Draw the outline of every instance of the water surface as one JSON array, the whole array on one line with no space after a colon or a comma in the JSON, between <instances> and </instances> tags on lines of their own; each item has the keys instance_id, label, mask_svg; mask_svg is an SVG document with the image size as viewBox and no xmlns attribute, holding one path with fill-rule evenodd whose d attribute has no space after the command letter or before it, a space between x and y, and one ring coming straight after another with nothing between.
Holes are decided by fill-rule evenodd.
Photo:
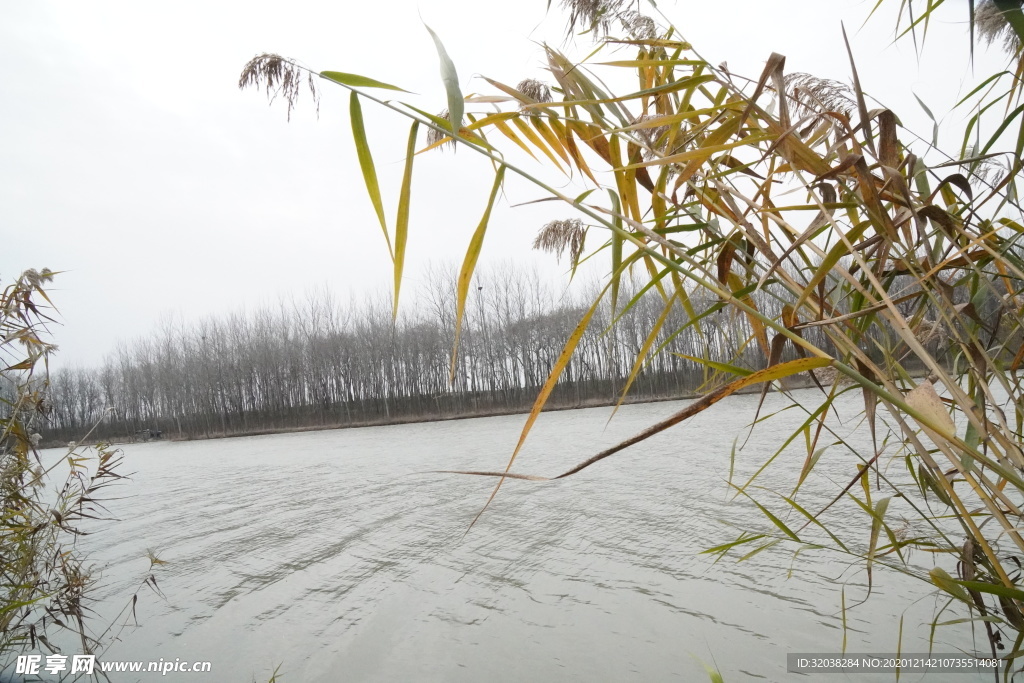
<instances>
[{"instance_id":1,"label":"water surface","mask_svg":"<svg viewBox=\"0 0 1024 683\"><path fill-rule=\"evenodd\" d=\"M861 563L827 551L804 551L794 560L792 545L781 545L740 563L736 554L717 563L699 551L735 538L742 528L773 532L774 526L745 498L729 502L727 480L734 439L744 439L757 397L732 398L677 427L560 482L509 481L470 533L465 532L493 487L492 479L416 473L433 469L502 469L525 421L517 416L179 443L125 445L125 469L135 474L108 508L121 521L86 542L103 572L101 615L111 620L149 573L148 548L168 562L153 571L164 597L143 588L135 613L106 657L110 660L212 660L213 675L178 675L180 680L266 681L278 664L284 681L465 681L498 680L595 681L708 680L702 662L720 669L726 680L786 680L786 652L837 652L842 648L841 591L850 605L864 598L867 579ZM681 408L682 402L624 406L608 425L608 408L543 414L514 469L550 476ZM877 569L872 599L847 613L847 652L896 652L900 617L904 618L902 652L924 652L936 603L923 583ZM828 502L856 472L848 449L831 447L800 495L807 509ZM735 460L737 482L763 462L805 416L791 409L761 426ZM807 451L800 440L781 454L764 482L789 494ZM829 423L869 453L870 439L853 418L859 399L850 398ZM867 542L868 526L863 513L841 503L828 519ZM971 630L962 626L939 628L935 652L973 648ZM751 491L781 515L786 505L769 492ZM893 680L891 676L837 675L829 680ZM988 677L931 675L926 680L992 680ZM764 412L781 409L786 399L771 394ZM894 520L907 511L897 499L887 513Z\"/></svg>"}]
</instances>

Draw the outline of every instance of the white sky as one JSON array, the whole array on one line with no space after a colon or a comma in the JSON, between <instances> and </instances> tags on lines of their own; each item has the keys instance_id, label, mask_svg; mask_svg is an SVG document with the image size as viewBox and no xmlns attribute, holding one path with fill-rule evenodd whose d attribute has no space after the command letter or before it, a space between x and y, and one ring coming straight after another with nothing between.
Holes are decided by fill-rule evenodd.
<instances>
[{"instance_id":1,"label":"white sky","mask_svg":"<svg viewBox=\"0 0 1024 683\"><path fill-rule=\"evenodd\" d=\"M269 108L263 95L235 87L246 60L265 50L298 59L313 69L361 73L414 91L413 103L431 112L446 106L435 51L420 17L439 34L458 69L464 93L490 91L477 73L514 85L524 77L544 78L539 42L562 42L565 16L554 6L546 19L544 0L516 3L393 0L375 3L134 1L34 2L0 3L0 178L0 277L6 282L29 266L63 271L52 290L65 326L53 330L62 351L57 364L96 364L120 341L144 335L171 316L187 321L275 301L326 284L342 298L387 290L391 280L390 259L361 180L349 132L347 92L323 82L319 121L308 97L287 124L283 102ZM940 118L979 80L967 64L966 1L954 0L934 25L920 65L909 41L891 46L895 0L861 29L875 0L665 0L658 4L703 56L756 79L772 50L787 55L787 72L802 71L846 82L850 77L839 24L845 20L864 88L927 137L932 127L911 96L915 91ZM422 267L430 260L459 262L491 188L490 169L467 152L423 155L416 163L404 303L411 306ZM506 258L538 263L553 279L563 273L552 257L529 251L535 231L549 219L571 215L545 204L515 209L506 206L540 196L521 184L509 183L506 204L495 211L481 265ZM366 103L364 108L390 223L394 215L407 123ZM974 72L991 73L1002 57L982 53ZM580 58L593 48L586 36L563 49Z\"/></svg>"}]
</instances>

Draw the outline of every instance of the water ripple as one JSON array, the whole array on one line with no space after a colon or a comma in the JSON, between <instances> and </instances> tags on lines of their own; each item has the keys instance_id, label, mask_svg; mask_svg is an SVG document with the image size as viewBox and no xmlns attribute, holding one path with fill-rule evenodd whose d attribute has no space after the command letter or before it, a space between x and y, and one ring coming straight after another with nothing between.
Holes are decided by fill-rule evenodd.
<instances>
[{"instance_id":1,"label":"water ripple","mask_svg":"<svg viewBox=\"0 0 1024 683\"><path fill-rule=\"evenodd\" d=\"M732 500L726 481L734 439L744 437L757 397L739 397L567 480L541 484L510 480L467 536L466 529L489 495L494 481L421 472L429 469L502 469L523 424L521 416L183 443L142 444L125 447L127 467L137 474L108 507L121 521L108 532L85 539L105 578L100 614L115 615L148 572L147 548L169 563L154 570L167 601L143 592L138 610L141 627L125 631L108 656L113 659L210 659L226 679L265 680L278 663L287 681L428 681L531 680L707 680L700 661L716 662L728 679L785 679L786 652L837 652L843 644L839 589L845 584L848 604L866 591L862 569L822 550L794 554L782 545L741 562L698 554L708 547L734 539L742 528L765 528L765 517L746 500ZM677 402L623 407L609 425L607 408L543 414L517 463L518 471L552 475L680 408ZM905 615L903 651L925 650L932 604L913 601L926 587L880 568L872 601L848 612L848 651L895 651L898 620ZM803 417L790 410L764 425L735 461L735 482L745 481ZM801 499L827 502L850 477L851 459L843 447L831 447L822 460L823 475L807 480ZM805 457L799 446L784 450L762 483L788 493ZM829 518L845 532L867 538L870 526L843 501ZM971 644L969 631L941 631L936 651L953 651L952 643ZM848 418L837 429L864 447L869 443ZM764 414L782 406L773 394ZM767 502L780 500L759 489Z\"/></svg>"}]
</instances>

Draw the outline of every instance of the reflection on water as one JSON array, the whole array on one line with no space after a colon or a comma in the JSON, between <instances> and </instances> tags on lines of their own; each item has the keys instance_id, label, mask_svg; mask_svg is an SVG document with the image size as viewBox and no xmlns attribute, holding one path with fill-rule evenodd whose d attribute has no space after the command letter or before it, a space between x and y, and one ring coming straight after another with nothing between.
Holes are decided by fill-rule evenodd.
<instances>
[{"instance_id":1,"label":"reflection on water","mask_svg":"<svg viewBox=\"0 0 1024 683\"><path fill-rule=\"evenodd\" d=\"M786 652L837 652L842 648L841 589L845 586L848 605L863 599L867 581L861 565L824 550L794 554L785 543L738 564L732 556L717 563L699 551L736 538L739 528L773 530L749 500L727 501L730 454L735 438L743 440L757 397L730 398L690 421L566 480L547 483L509 481L468 536L465 529L491 491L492 479L418 473L430 469L503 468L524 422L519 416L183 443L126 445L126 469L135 475L108 507L120 520L112 530L86 539L94 560L104 568L101 613L111 618L148 574L147 548L169 562L155 571L163 596L144 590L137 605L138 627L130 622L106 657L113 660L211 660L215 680L267 680L277 664L286 681L708 680L702 662L718 667L728 680L786 680ZM514 469L549 476L679 409L680 402L625 406L606 427L610 409L567 411L543 415ZM903 616L903 652L925 652L934 605L924 584L880 569L871 600L848 613L848 652L894 652ZM743 482L805 417L792 409L761 426L735 460L735 480ZM800 494L806 508L819 507L832 498L855 472L851 452L835 445ZM799 441L781 454L764 482L789 495L807 451ZM969 628L940 628L934 650L943 653L973 646ZM865 519L840 503L829 518L867 540ZM830 419L840 434L853 433L858 400L849 399L847 424ZM785 504L761 489L757 498L782 513ZM783 407L783 396L770 395L764 413ZM870 439L862 429L854 442L870 453ZM903 508L894 500L887 516L897 520ZM857 681L893 679L860 674Z\"/></svg>"}]
</instances>

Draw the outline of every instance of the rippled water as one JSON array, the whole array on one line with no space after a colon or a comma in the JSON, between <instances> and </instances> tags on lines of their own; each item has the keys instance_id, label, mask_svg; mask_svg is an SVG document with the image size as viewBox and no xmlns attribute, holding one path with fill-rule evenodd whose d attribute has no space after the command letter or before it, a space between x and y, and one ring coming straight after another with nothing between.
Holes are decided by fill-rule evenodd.
<instances>
[{"instance_id":1,"label":"rippled water","mask_svg":"<svg viewBox=\"0 0 1024 683\"><path fill-rule=\"evenodd\" d=\"M165 599L146 589L139 593L137 628L131 618L106 659L210 660L214 674L170 675L162 680L266 681L278 664L284 681L709 680L701 662L719 668L727 680L786 680L786 652L837 652L842 648L841 591L844 585L848 606L864 598L866 579L862 565L823 550L794 554L785 543L738 564L733 555L717 563L699 551L735 538L739 528L774 529L748 500L726 501L733 439L745 436L757 398L729 398L692 420L566 480L548 483L509 481L468 536L464 532L489 494L494 481L455 475L416 474L428 469L503 468L525 420L519 416L181 443L156 443L124 446L126 470L135 474L108 508L121 522L88 540L94 561L105 569L100 614L112 619L148 573L147 548L168 562L155 570ZM681 402L624 406L608 425L609 408L543 414L515 467L517 471L550 476L681 408ZM927 651L928 626L936 605L925 584L879 569L870 601L848 612L847 652L894 652L903 615L903 652ZM855 472L849 451L833 446L800 495L807 509L828 502ZM742 481L804 417L791 410L762 425L736 460L736 479ZM783 453L765 481L789 493L807 451L800 441ZM941 627L935 652L972 648L969 628ZM867 541L865 516L840 505L829 519ZM851 397L845 424L829 418L839 432L851 433L857 406ZM781 513L780 499L762 490L756 497ZM765 413L781 408L785 398L771 394ZM891 680L891 676L851 675L852 681ZM894 501L887 515L898 520L901 501ZM854 440L871 450L863 428Z\"/></svg>"}]
</instances>

